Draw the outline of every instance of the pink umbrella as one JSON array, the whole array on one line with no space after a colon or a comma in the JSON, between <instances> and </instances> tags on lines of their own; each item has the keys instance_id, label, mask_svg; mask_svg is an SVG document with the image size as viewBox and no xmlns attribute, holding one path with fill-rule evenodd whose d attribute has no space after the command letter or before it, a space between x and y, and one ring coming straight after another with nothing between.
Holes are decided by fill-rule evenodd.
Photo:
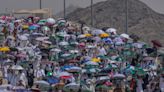
<instances>
[{"instance_id":1,"label":"pink umbrella","mask_svg":"<svg viewBox=\"0 0 164 92\"><path fill-rule=\"evenodd\" d=\"M6 18L6 16L1 16L0 19L5 20Z\"/></svg>"},{"instance_id":2,"label":"pink umbrella","mask_svg":"<svg viewBox=\"0 0 164 92\"><path fill-rule=\"evenodd\" d=\"M85 47L85 43L79 43L79 47Z\"/></svg>"},{"instance_id":3,"label":"pink umbrella","mask_svg":"<svg viewBox=\"0 0 164 92\"><path fill-rule=\"evenodd\" d=\"M41 26L37 24L34 24L32 25L38 28Z\"/></svg>"}]
</instances>

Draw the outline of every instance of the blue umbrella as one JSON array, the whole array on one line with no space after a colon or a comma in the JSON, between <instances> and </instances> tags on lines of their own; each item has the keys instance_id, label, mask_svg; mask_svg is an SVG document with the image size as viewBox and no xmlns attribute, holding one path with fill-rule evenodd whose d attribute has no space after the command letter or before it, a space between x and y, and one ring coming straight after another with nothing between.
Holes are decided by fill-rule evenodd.
<instances>
[{"instance_id":1,"label":"blue umbrella","mask_svg":"<svg viewBox=\"0 0 164 92\"><path fill-rule=\"evenodd\" d=\"M105 42L111 44L113 43L111 39L109 38L103 38L105 39L101 39Z\"/></svg>"},{"instance_id":2,"label":"blue umbrella","mask_svg":"<svg viewBox=\"0 0 164 92\"><path fill-rule=\"evenodd\" d=\"M53 76L49 77L48 77L46 81L51 84L54 84L59 83L59 79L55 77L51 77Z\"/></svg>"},{"instance_id":3,"label":"blue umbrella","mask_svg":"<svg viewBox=\"0 0 164 92\"><path fill-rule=\"evenodd\" d=\"M36 30L37 28L38 27L33 25L29 27L29 30Z\"/></svg>"},{"instance_id":4,"label":"blue umbrella","mask_svg":"<svg viewBox=\"0 0 164 92\"><path fill-rule=\"evenodd\" d=\"M70 65L66 65L60 68L63 70L70 69L71 67L75 67Z\"/></svg>"}]
</instances>

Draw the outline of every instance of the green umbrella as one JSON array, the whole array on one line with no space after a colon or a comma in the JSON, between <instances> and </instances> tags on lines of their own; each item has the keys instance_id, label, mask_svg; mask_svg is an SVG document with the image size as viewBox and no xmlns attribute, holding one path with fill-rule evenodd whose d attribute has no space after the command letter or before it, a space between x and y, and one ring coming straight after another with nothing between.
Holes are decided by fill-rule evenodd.
<instances>
[{"instance_id":1,"label":"green umbrella","mask_svg":"<svg viewBox=\"0 0 164 92\"><path fill-rule=\"evenodd\" d=\"M122 62L123 60L123 58L119 57L118 56L115 60L119 62Z\"/></svg>"},{"instance_id":2,"label":"green umbrella","mask_svg":"<svg viewBox=\"0 0 164 92\"><path fill-rule=\"evenodd\" d=\"M140 68L136 70L137 75L142 76L143 76L147 73L141 68Z\"/></svg>"},{"instance_id":3,"label":"green umbrella","mask_svg":"<svg viewBox=\"0 0 164 92\"><path fill-rule=\"evenodd\" d=\"M102 59L109 59L110 57L109 56L105 56L101 55L102 56L96 56Z\"/></svg>"}]
</instances>

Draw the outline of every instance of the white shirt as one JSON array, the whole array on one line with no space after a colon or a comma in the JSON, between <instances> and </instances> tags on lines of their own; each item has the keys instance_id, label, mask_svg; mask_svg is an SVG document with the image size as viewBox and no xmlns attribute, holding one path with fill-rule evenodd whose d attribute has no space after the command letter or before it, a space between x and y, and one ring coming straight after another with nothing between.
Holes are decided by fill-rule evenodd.
<instances>
[{"instance_id":1,"label":"white shirt","mask_svg":"<svg viewBox=\"0 0 164 92\"><path fill-rule=\"evenodd\" d=\"M162 92L164 92L164 78L160 77L160 81L159 85Z\"/></svg>"},{"instance_id":2,"label":"white shirt","mask_svg":"<svg viewBox=\"0 0 164 92\"><path fill-rule=\"evenodd\" d=\"M107 54L106 50L104 49L106 48L99 48L99 55L103 55L102 56Z\"/></svg>"},{"instance_id":3,"label":"white shirt","mask_svg":"<svg viewBox=\"0 0 164 92\"><path fill-rule=\"evenodd\" d=\"M35 75L37 78L45 76L45 73L43 69L38 70L36 71L36 75Z\"/></svg>"}]
</instances>

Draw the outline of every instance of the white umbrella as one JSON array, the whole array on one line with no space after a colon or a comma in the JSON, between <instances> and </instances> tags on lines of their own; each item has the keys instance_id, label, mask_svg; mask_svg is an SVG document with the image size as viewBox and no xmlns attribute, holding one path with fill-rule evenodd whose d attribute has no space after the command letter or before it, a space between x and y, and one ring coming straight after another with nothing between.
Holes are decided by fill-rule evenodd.
<instances>
[{"instance_id":1,"label":"white umbrella","mask_svg":"<svg viewBox=\"0 0 164 92\"><path fill-rule=\"evenodd\" d=\"M48 37L37 37L36 39L37 41L41 41L48 40L50 38Z\"/></svg>"},{"instance_id":2,"label":"white umbrella","mask_svg":"<svg viewBox=\"0 0 164 92\"><path fill-rule=\"evenodd\" d=\"M52 42L48 41L41 41L44 43L48 44L52 44Z\"/></svg>"},{"instance_id":3,"label":"white umbrella","mask_svg":"<svg viewBox=\"0 0 164 92\"><path fill-rule=\"evenodd\" d=\"M64 88L66 91L69 90L76 92L80 89L80 84L74 83L70 83L66 85L65 84Z\"/></svg>"},{"instance_id":4,"label":"white umbrella","mask_svg":"<svg viewBox=\"0 0 164 92\"><path fill-rule=\"evenodd\" d=\"M24 41L28 40L28 37L24 35L22 35L18 37L20 40Z\"/></svg>"},{"instance_id":5,"label":"white umbrella","mask_svg":"<svg viewBox=\"0 0 164 92\"><path fill-rule=\"evenodd\" d=\"M72 54L77 53L80 51L76 50L70 50L70 53L74 53Z\"/></svg>"},{"instance_id":6,"label":"white umbrella","mask_svg":"<svg viewBox=\"0 0 164 92\"><path fill-rule=\"evenodd\" d=\"M96 48L96 46L90 45L89 44L86 48L90 49L95 48Z\"/></svg>"},{"instance_id":7,"label":"white umbrella","mask_svg":"<svg viewBox=\"0 0 164 92\"><path fill-rule=\"evenodd\" d=\"M18 65L13 65L11 69L16 70L23 70L24 68L22 66Z\"/></svg>"},{"instance_id":8,"label":"white umbrella","mask_svg":"<svg viewBox=\"0 0 164 92\"><path fill-rule=\"evenodd\" d=\"M57 74L58 77L65 76L72 76L70 73L66 72L61 72Z\"/></svg>"},{"instance_id":9,"label":"white umbrella","mask_svg":"<svg viewBox=\"0 0 164 92\"><path fill-rule=\"evenodd\" d=\"M101 81L104 80L110 80L109 76L102 76L97 79Z\"/></svg>"},{"instance_id":10,"label":"white umbrella","mask_svg":"<svg viewBox=\"0 0 164 92\"><path fill-rule=\"evenodd\" d=\"M115 28L109 28L105 31L109 33L115 32L114 33L117 31Z\"/></svg>"},{"instance_id":11,"label":"white umbrella","mask_svg":"<svg viewBox=\"0 0 164 92\"><path fill-rule=\"evenodd\" d=\"M92 35L99 35L104 33L104 31L99 29L94 29L96 30L92 30Z\"/></svg>"},{"instance_id":12,"label":"white umbrella","mask_svg":"<svg viewBox=\"0 0 164 92\"><path fill-rule=\"evenodd\" d=\"M37 32L33 33L32 34L32 35L43 36L45 35L41 33L35 33Z\"/></svg>"},{"instance_id":13,"label":"white umbrella","mask_svg":"<svg viewBox=\"0 0 164 92\"><path fill-rule=\"evenodd\" d=\"M80 71L82 68L78 67L72 67L70 68L66 68L67 71L74 70Z\"/></svg>"},{"instance_id":14,"label":"white umbrella","mask_svg":"<svg viewBox=\"0 0 164 92\"><path fill-rule=\"evenodd\" d=\"M51 24L55 24L56 20L55 22L55 19L51 18L48 18L47 21L47 23Z\"/></svg>"},{"instance_id":15,"label":"white umbrella","mask_svg":"<svg viewBox=\"0 0 164 92\"><path fill-rule=\"evenodd\" d=\"M58 24L62 23L66 23L67 21L63 19L58 19Z\"/></svg>"},{"instance_id":16,"label":"white umbrella","mask_svg":"<svg viewBox=\"0 0 164 92\"><path fill-rule=\"evenodd\" d=\"M111 79L110 78L109 76L102 76L98 78L96 82L97 83L101 83L105 81L105 82Z\"/></svg>"},{"instance_id":17,"label":"white umbrella","mask_svg":"<svg viewBox=\"0 0 164 92\"><path fill-rule=\"evenodd\" d=\"M70 44L78 45L80 43L76 42L71 42Z\"/></svg>"},{"instance_id":18,"label":"white umbrella","mask_svg":"<svg viewBox=\"0 0 164 92\"><path fill-rule=\"evenodd\" d=\"M16 20L13 22L18 22L18 23L22 21L23 20Z\"/></svg>"},{"instance_id":19,"label":"white umbrella","mask_svg":"<svg viewBox=\"0 0 164 92\"><path fill-rule=\"evenodd\" d=\"M87 37L83 34L84 35L78 35L77 39L78 38L83 38Z\"/></svg>"},{"instance_id":20,"label":"white umbrella","mask_svg":"<svg viewBox=\"0 0 164 92\"><path fill-rule=\"evenodd\" d=\"M139 43L134 43L133 46L140 49L141 48L143 47L143 44Z\"/></svg>"},{"instance_id":21,"label":"white umbrella","mask_svg":"<svg viewBox=\"0 0 164 92\"><path fill-rule=\"evenodd\" d=\"M12 36L8 36L7 39L16 39Z\"/></svg>"},{"instance_id":22,"label":"white umbrella","mask_svg":"<svg viewBox=\"0 0 164 92\"><path fill-rule=\"evenodd\" d=\"M29 34L25 33L27 34L22 34L27 37L31 35Z\"/></svg>"},{"instance_id":23,"label":"white umbrella","mask_svg":"<svg viewBox=\"0 0 164 92\"><path fill-rule=\"evenodd\" d=\"M121 79L126 77L124 76L126 75L120 74L116 74L112 77L115 78L121 78Z\"/></svg>"},{"instance_id":24,"label":"white umbrella","mask_svg":"<svg viewBox=\"0 0 164 92\"><path fill-rule=\"evenodd\" d=\"M88 32L88 31L92 30L88 27L86 26L82 28L84 29L83 30Z\"/></svg>"},{"instance_id":25,"label":"white umbrella","mask_svg":"<svg viewBox=\"0 0 164 92\"><path fill-rule=\"evenodd\" d=\"M69 43L64 41L62 42L60 42L59 45L64 46L70 45L69 44Z\"/></svg>"},{"instance_id":26,"label":"white umbrella","mask_svg":"<svg viewBox=\"0 0 164 92\"><path fill-rule=\"evenodd\" d=\"M61 52L61 49L54 48L56 49L51 49L51 51L57 52Z\"/></svg>"},{"instance_id":27,"label":"white umbrella","mask_svg":"<svg viewBox=\"0 0 164 92\"><path fill-rule=\"evenodd\" d=\"M49 86L51 85L47 82L43 80L39 80L41 81L35 81L34 84L36 84L45 86Z\"/></svg>"},{"instance_id":28,"label":"white umbrella","mask_svg":"<svg viewBox=\"0 0 164 92\"><path fill-rule=\"evenodd\" d=\"M4 20L0 20L0 23L5 23L5 21Z\"/></svg>"},{"instance_id":29,"label":"white umbrella","mask_svg":"<svg viewBox=\"0 0 164 92\"><path fill-rule=\"evenodd\" d=\"M124 33L120 35L122 37L128 39L130 39L130 36L127 34Z\"/></svg>"},{"instance_id":30,"label":"white umbrella","mask_svg":"<svg viewBox=\"0 0 164 92\"><path fill-rule=\"evenodd\" d=\"M59 33L55 33L59 36L66 37L71 36L67 34L68 33L62 32L57 32Z\"/></svg>"},{"instance_id":31,"label":"white umbrella","mask_svg":"<svg viewBox=\"0 0 164 92\"><path fill-rule=\"evenodd\" d=\"M90 61L89 61L84 64L86 65L98 65L98 63Z\"/></svg>"}]
</instances>

